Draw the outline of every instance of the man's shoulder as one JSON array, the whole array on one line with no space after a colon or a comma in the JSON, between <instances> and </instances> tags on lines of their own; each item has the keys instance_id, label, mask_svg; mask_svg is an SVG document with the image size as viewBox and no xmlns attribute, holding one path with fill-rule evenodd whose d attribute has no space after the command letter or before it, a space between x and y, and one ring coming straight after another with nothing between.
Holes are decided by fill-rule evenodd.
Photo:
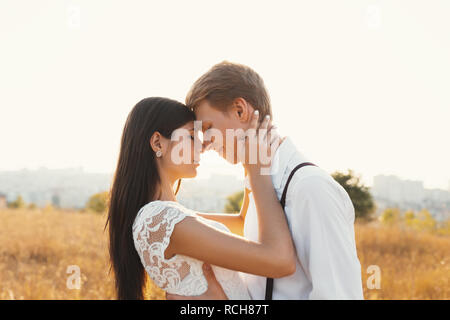
<instances>
[{"instance_id":1,"label":"man's shoulder","mask_svg":"<svg viewBox=\"0 0 450 320\"><path fill-rule=\"evenodd\" d=\"M300 169L294 174L291 180L289 187L293 192L297 193L308 194L318 192L323 192L338 191L339 185L330 174L323 169L319 167L315 166L308 166Z\"/></svg>"},{"instance_id":2,"label":"man's shoulder","mask_svg":"<svg viewBox=\"0 0 450 320\"><path fill-rule=\"evenodd\" d=\"M330 209L334 208L341 212L343 216L351 220L354 219L354 211L352 202L347 192L329 173L322 169L316 167L315 170L310 170L297 177L292 179L288 192L287 197L296 201L306 201L307 199L319 206L330 208L327 213L336 212Z\"/></svg>"},{"instance_id":3,"label":"man's shoulder","mask_svg":"<svg viewBox=\"0 0 450 320\"><path fill-rule=\"evenodd\" d=\"M297 170L292 177L290 184L294 184L302 186L307 185L311 185L320 184L327 181L332 177L323 169L317 166L307 165L309 166L304 166ZM290 172L295 166L293 168L289 168Z\"/></svg>"}]
</instances>

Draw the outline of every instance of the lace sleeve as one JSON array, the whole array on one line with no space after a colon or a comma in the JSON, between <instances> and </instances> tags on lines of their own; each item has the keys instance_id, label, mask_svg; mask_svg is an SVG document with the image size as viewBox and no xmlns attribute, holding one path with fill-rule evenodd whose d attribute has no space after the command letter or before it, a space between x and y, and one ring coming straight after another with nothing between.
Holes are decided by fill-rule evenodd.
<instances>
[{"instance_id":1,"label":"lace sleeve","mask_svg":"<svg viewBox=\"0 0 450 320\"><path fill-rule=\"evenodd\" d=\"M189 264L179 259L176 259L176 255L169 259L165 259L164 253L169 244L171 235L176 224L185 218L190 215L179 208L160 204L145 207L140 210L133 225L133 237L136 249L140 257L142 263L149 276L160 288L169 292L175 290L183 279L190 273L190 268Z\"/></svg>"}]
</instances>

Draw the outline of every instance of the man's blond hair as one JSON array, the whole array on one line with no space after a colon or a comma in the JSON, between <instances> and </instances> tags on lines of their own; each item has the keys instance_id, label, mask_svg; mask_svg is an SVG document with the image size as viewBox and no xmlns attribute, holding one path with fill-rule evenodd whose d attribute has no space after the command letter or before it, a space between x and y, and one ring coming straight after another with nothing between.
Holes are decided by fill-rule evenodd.
<instances>
[{"instance_id":1,"label":"man's blond hair","mask_svg":"<svg viewBox=\"0 0 450 320\"><path fill-rule=\"evenodd\" d=\"M193 85L187 95L186 100L186 106L193 110L204 100L208 101L212 107L225 112L236 98L244 98L254 109L259 110L261 118L269 114L272 118L272 113L270 99L262 78L253 70L250 67L240 64L224 61L215 65L198 79Z\"/></svg>"}]
</instances>

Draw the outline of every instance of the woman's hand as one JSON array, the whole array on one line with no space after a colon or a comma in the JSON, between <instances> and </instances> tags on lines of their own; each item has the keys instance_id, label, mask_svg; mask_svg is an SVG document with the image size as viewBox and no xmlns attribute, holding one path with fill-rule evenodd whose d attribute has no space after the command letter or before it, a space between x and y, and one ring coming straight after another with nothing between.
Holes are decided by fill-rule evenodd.
<instances>
[{"instance_id":1,"label":"woman's hand","mask_svg":"<svg viewBox=\"0 0 450 320\"><path fill-rule=\"evenodd\" d=\"M222 231L209 225L197 217L190 216L177 223L173 231L169 245L166 250L173 254L179 254L191 257L223 268L266 277L277 278L284 277L295 272L296 264L296 255L286 218L272 183L270 172L271 161L257 156L264 151L272 158L273 149L269 151L269 146L274 146L267 141L271 140L276 143L279 139L275 136L269 140L267 131L270 121L269 117L263 120L257 136L256 131L258 123L258 113L252 116L250 128L254 130L247 133L241 144L249 151L256 152L251 160L252 153L247 162L242 161L248 173L258 218L258 224L259 234L258 241L251 241L239 235ZM261 169L267 169L266 173Z\"/></svg>"},{"instance_id":2,"label":"woman's hand","mask_svg":"<svg viewBox=\"0 0 450 320\"><path fill-rule=\"evenodd\" d=\"M259 112L256 109L252 116L249 128L245 133L243 131L238 138L238 157L242 163L246 172L248 172L250 176L257 174L266 175L270 175L270 169L274 153L280 143L280 137L276 133L271 123L269 114L264 118L258 129Z\"/></svg>"}]
</instances>

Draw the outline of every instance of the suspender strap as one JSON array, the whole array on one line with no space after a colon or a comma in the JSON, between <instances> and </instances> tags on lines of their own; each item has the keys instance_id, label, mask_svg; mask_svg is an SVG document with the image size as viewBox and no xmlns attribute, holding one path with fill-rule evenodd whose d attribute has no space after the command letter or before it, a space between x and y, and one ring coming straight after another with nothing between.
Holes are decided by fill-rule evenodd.
<instances>
[{"instance_id":1,"label":"suspender strap","mask_svg":"<svg viewBox=\"0 0 450 320\"><path fill-rule=\"evenodd\" d=\"M295 172L302 167L310 165L315 166L315 164L309 162L305 162L296 166L291 172L286 183L280 202L283 209L284 211L285 205L286 197L289 184Z\"/></svg>"},{"instance_id":2,"label":"suspender strap","mask_svg":"<svg viewBox=\"0 0 450 320\"><path fill-rule=\"evenodd\" d=\"M312 165L312 166L316 166L316 165L310 162L305 162L296 166L291 172L284 188L282 196L280 200L280 203L283 209L283 211L285 210L285 206L287 191L290 182L295 172L299 169L305 166ZM273 278L267 278L266 283L265 301L266 300L272 300L273 286Z\"/></svg>"}]
</instances>

